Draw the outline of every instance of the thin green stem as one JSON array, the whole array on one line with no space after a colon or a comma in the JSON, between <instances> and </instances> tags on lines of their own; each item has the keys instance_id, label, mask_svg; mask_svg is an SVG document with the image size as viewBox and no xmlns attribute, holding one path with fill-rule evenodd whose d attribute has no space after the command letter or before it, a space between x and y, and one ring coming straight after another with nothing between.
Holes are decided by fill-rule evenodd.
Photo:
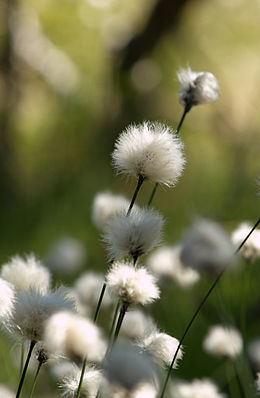
<instances>
[{"instance_id":1,"label":"thin green stem","mask_svg":"<svg viewBox=\"0 0 260 398\"><path fill-rule=\"evenodd\" d=\"M24 364L24 357L25 351L24 346L24 342L22 342L21 349L20 365L20 376L22 375Z\"/></svg>"},{"instance_id":2,"label":"thin green stem","mask_svg":"<svg viewBox=\"0 0 260 398\"><path fill-rule=\"evenodd\" d=\"M186 106L184 109L184 111L177 127L174 133L175 133L176 136L178 136L183 123L186 115L189 111L190 109Z\"/></svg>"},{"instance_id":3,"label":"thin green stem","mask_svg":"<svg viewBox=\"0 0 260 398\"><path fill-rule=\"evenodd\" d=\"M109 338L110 340L114 332L115 324L116 326L116 321L118 316L120 305L120 300L118 300L116 305L113 318L111 326L109 333Z\"/></svg>"},{"instance_id":4,"label":"thin green stem","mask_svg":"<svg viewBox=\"0 0 260 398\"><path fill-rule=\"evenodd\" d=\"M174 355L170 366L165 379L160 397L161 398L163 398L169 380L170 374L176 359L179 351L185 338L193 323L197 317L200 311L217 284L223 275L225 271L225 269L221 271L221 272L216 278L212 284L204 297L200 303L188 324L181 338ZM241 249L246 242L247 240L260 223L260 219L258 219L258 220L252 228L248 234L239 246L233 254L237 254Z\"/></svg>"},{"instance_id":5,"label":"thin green stem","mask_svg":"<svg viewBox=\"0 0 260 398\"><path fill-rule=\"evenodd\" d=\"M122 323L126 313L128 306L128 304L126 303L122 303L122 304L116 326L115 332L113 337L112 346L116 343Z\"/></svg>"},{"instance_id":6,"label":"thin green stem","mask_svg":"<svg viewBox=\"0 0 260 398\"><path fill-rule=\"evenodd\" d=\"M39 362L34 378L32 387L29 398L32 398L36 384L38 376L39 373L42 365L42 362Z\"/></svg>"},{"instance_id":7,"label":"thin green stem","mask_svg":"<svg viewBox=\"0 0 260 398\"><path fill-rule=\"evenodd\" d=\"M246 332L246 316L247 302L249 291L250 284L251 266L250 264L246 264L245 269L243 275L243 289L241 293L242 298L241 302L240 321L240 327L243 338L245 338Z\"/></svg>"},{"instance_id":8,"label":"thin green stem","mask_svg":"<svg viewBox=\"0 0 260 398\"><path fill-rule=\"evenodd\" d=\"M238 387L234 381L234 372L231 366L231 363L226 358L225 363L225 368L226 374L227 386L229 393L230 398L234 398L238 397L239 391L238 392Z\"/></svg>"},{"instance_id":9,"label":"thin green stem","mask_svg":"<svg viewBox=\"0 0 260 398\"><path fill-rule=\"evenodd\" d=\"M143 176L140 175L138 179L137 185L131 201L126 215L129 216L136 200L137 196L144 181L145 180Z\"/></svg>"},{"instance_id":10,"label":"thin green stem","mask_svg":"<svg viewBox=\"0 0 260 398\"><path fill-rule=\"evenodd\" d=\"M16 398L19 398L23 385L25 377L28 367L29 363L32 353L34 347L36 343L36 341L31 341L28 353L25 364L23 370L20 380L16 396Z\"/></svg>"},{"instance_id":11,"label":"thin green stem","mask_svg":"<svg viewBox=\"0 0 260 398\"><path fill-rule=\"evenodd\" d=\"M83 362L81 374L78 387L77 392L76 398L79 398L80 396L80 394L82 386L83 381L86 368L87 360L87 358L85 358Z\"/></svg>"},{"instance_id":12,"label":"thin green stem","mask_svg":"<svg viewBox=\"0 0 260 398\"><path fill-rule=\"evenodd\" d=\"M236 379L237 383L240 393L241 398L247 398L245 393L244 388L242 384L241 378L240 378L238 370L236 365L234 361L232 363L234 368L235 374Z\"/></svg>"},{"instance_id":13,"label":"thin green stem","mask_svg":"<svg viewBox=\"0 0 260 398\"><path fill-rule=\"evenodd\" d=\"M149 199L147 207L149 208L150 207L153 200L155 194L157 190L159 184L157 183L155 183L153 190Z\"/></svg>"},{"instance_id":14,"label":"thin green stem","mask_svg":"<svg viewBox=\"0 0 260 398\"><path fill-rule=\"evenodd\" d=\"M96 323L99 313L103 299L106 289L106 282L104 282L102 288L99 298L95 313L94 318L94 323Z\"/></svg>"}]
</instances>

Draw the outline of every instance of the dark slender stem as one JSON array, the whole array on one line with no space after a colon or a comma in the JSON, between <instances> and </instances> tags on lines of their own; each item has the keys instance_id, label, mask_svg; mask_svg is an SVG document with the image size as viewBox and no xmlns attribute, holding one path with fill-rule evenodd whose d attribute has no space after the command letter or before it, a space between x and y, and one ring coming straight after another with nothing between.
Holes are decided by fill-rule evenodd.
<instances>
[{"instance_id":1,"label":"dark slender stem","mask_svg":"<svg viewBox=\"0 0 260 398\"><path fill-rule=\"evenodd\" d=\"M82 386L83 381L86 368L87 360L87 358L85 358L83 362L80 378L78 387L77 392L76 398L79 398L80 396L80 394Z\"/></svg>"},{"instance_id":2,"label":"dark slender stem","mask_svg":"<svg viewBox=\"0 0 260 398\"><path fill-rule=\"evenodd\" d=\"M141 187L144 181L145 180L143 176L140 175L138 179L137 185L134 193L130 204L126 215L129 216L133 207L138 194Z\"/></svg>"},{"instance_id":3,"label":"dark slender stem","mask_svg":"<svg viewBox=\"0 0 260 398\"><path fill-rule=\"evenodd\" d=\"M149 199L147 207L149 208L150 207L155 194L157 190L159 184L157 183L155 183L153 190Z\"/></svg>"},{"instance_id":4,"label":"dark slender stem","mask_svg":"<svg viewBox=\"0 0 260 398\"><path fill-rule=\"evenodd\" d=\"M25 352L24 347L24 343L23 341L21 347L21 351L20 366L20 375L22 375L24 363L24 350Z\"/></svg>"},{"instance_id":5,"label":"dark slender stem","mask_svg":"<svg viewBox=\"0 0 260 398\"><path fill-rule=\"evenodd\" d=\"M184 109L184 111L177 127L174 133L175 133L176 136L178 136L183 123L186 115L190 109L186 106Z\"/></svg>"},{"instance_id":6,"label":"dark slender stem","mask_svg":"<svg viewBox=\"0 0 260 398\"><path fill-rule=\"evenodd\" d=\"M116 343L122 323L126 313L128 306L128 304L124 303L123 303L121 307L121 308L118 319L114 335L112 343L112 346Z\"/></svg>"},{"instance_id":7,"label":"dark slender stem","mask_svg":"<svg viewBox=\"0 0 260 398\"><path fill-rule=\"evenodd\" d=\"M24 367L19 384L16 396L16 398L19 398L23 385L25 377L29 363L33 349L36 343L35 341L31 341L28 353Z\"/></svg>"},{"instance_id":8,"label":"dark slender stem","mask_svg":"<svg viewBox=\"0 0 260 398\"><path fill-rule=\"evenodd\" d=\"M203 306L219 281L224 273L225 269L221 271L221 272L216 278L212 284L204 297L193 315L186 328L181 338L172 360L170 367L168 371L163 385L162 392L159 398L163 398L167 385L170 375L172 369L182 344L188 332L200 311ZM233 254L237 254L241 249L246 242L247 240L260 223L260 218L252 228L246 237Z\"/></svg>"},{"instance_id":9,"label":"dark slender stem","mask_svg":"<svg viewBox=\"0 0 260 398\"><path fill-rule=\"evenodd\" d=\"M104 282L102 288L99 298L95 313L94 318L94 323L96 323L99 313L103 299L106 289L106 282Z\"/></svg>"},{"instance_id":10,"label":"dark slender stem","mask_svg":"<svg viewBox=\"0 0 260 398\"><path fill-rule=\"evenodd\" d=\"M41 367L43 363L41 362L39 362L34 378L32 387L31 392L29 398L32 398L34 391L37 380L38 375L40 371Z\"/></svg>"}]
</instances>

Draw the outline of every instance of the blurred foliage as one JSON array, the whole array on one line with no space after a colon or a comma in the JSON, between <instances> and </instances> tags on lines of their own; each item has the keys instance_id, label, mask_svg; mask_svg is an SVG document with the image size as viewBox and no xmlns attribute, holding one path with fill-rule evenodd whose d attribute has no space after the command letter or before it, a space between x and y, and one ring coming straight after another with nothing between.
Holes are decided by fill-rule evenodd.
<instances>
[{"instance_id":1,"label":"blurred foliage","mask_svg":"<svg viewBox=\"0 0 260 398\"><path fill-rule=\"evenodd\" d=\"M260 168L259 164L260 120L258 109L260 105L259 85L260 69L259 46L259 0L190 0L182 3L171 26L161 32L156 41L136 57L136 62L127 69L121 68L130 40L142 34L149 24L157 2L149 0L40 0L1 0L0 48L1 54L0 77L1 137L1 223L0 260L5 262L10 255L34 252L43 258L54 241L62 236L72 236L81 240L88 250L88 268L105 270L106 258L100 235L91 222L91 205L96 192L108 189L131 197L135 181L125 182L122 177L116 177L111 167L110 156L116 137L127 124L144 120L159 120L176 127L183 108L178 104L176 70L189 64L196 71L210 71L218 78L221 89L220 100L214 104L196 107L188 114L181 132L187 158L187 164L183 177L174 189L159 189L153 204L164 214L166 221L164 241L170 244L179 240L183 230L198 215L218 220L229 232L242 220L256 220L259 216L259 198L256 194ZM206 287L207 281L191 293L183 292L172 286L163 293L162 300L153 309L155 317L162 328L179 337ZM209 375L218 364L201 354L198 339L204 333L209 321L218 321L215 296L208 302L212 312L205 309L186 342L185 359L178 372L187 377ZM239 310L239 291L243 277L239 273L234 277L227 276L223 283L224 294L236 317ZM254 308L259 304L259 272L255 266L250 299ZM146 184L138 200L140 204L146 204L153 185ZM253 338L260 326L256 316L249 327L248 336Z\"/></svg>"}]
</instances>

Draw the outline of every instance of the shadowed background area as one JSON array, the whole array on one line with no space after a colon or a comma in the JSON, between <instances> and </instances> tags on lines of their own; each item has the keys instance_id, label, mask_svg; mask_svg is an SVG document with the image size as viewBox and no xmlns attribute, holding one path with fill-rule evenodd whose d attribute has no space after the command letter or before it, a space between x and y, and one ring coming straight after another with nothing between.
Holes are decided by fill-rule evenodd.
<instances>
[{"instance_id":1,"label":"shadowed background area","mask_svg":"<svg viewBox=\"0 0 260 398\"><path fill-rule=\"evenodd\" d=\"M194 107L186 118L181 132L188 164L179 183L172 189L159 188L154 199L154 206L161 211L166 220L164 243L171 244L179 240L185 227L198 215L216 220L229 232L242 220L256 221L259 216L259 167L260 121L258 110L260 106L259 83L260 75L259 40L260 29L259 24L260 0L230 0L62 0L0 0L0 223L1 227L0 254L1 263L6 262L11 255L34 252L44 259L55 241L63 237L74 237L82 242L88 253L87 268L105 270L106 254L99 233L91 222L91 208L94 196L99 191L108 190L131 197L136 182L116 176L111 166L111 155L116 137L128 124L147 120L164 122L176 128L184 109L178 102L176 73L180 67L190 66L194 71L210 71L217 77L221 89L220 100L213 104ZM153 312L164 329L174 330L177 338L193 309L191 293L183 293L170 286ZM239 296L240 276L236 274L238 288L230 289L232 276L224 282L225 292L236 312L236 300ZM196 344L191 340L194 350L179 369L187 376L195 375L190 364L196 362ZM256 280L260 273L256 270L256 277L252 287L252 319L259 315ZM143 188L138 199L140 205L146 204L153 186L147 183ZM197 329L198 335L213 316L209 306ZM197 365L197 377L206 373L208 361ZM255 321L248 329L253 337L259 323ZM201 286L194 292L197 299L204 291ZM183 319L179 321L179 307L183 303Z\"/></svg>"}]
</instances>

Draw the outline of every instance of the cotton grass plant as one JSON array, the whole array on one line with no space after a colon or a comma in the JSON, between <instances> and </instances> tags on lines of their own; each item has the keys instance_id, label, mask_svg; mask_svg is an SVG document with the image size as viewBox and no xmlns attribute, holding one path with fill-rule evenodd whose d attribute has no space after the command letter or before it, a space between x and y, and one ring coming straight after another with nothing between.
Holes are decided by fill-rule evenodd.
<instances>
[{"instance_id":1,"label":"cotton grass plant","mask_svg":"<svg viewBox=\"0 0 260 398\"><path fill-rule=\"evenodd\" d=\"M136 186L131 199L108 192L100 192L94 199L92 209L92 221L102 233L102 238L107 250L108 266L104 267L104 274L97 274L90 271L79 276L70 292L61 287L53 291L51 285L52 277L49 270L33 254L24 258L16 256L2 266L0 282L0 314L3 326L8 334L17 341L29 341L29 349L19 382L16 398L20 397L32 353L35 352L38 363L30 392L32 398L42 365L51 366L58 381L61 396L71 398L95 397L144 398L163 398L169 385L168 393L170 398L224 398L225 394L210 379L196 380L190 382L170 380L171 372L186 359L183 352L193 347L183 348L183 343L193 324L210 295L222 277L235 263L236 254L240 251L251 264L259 255L258 228L260 220L253 225L243 226L231 236L236 248L231 243L229 238L219 225L210 220L198 220L186 232L182 241L157 248L161 243L164 217L151 205L159 185L173 189L181 177L185 165L184 144L179 135L186 115L194 106L211 103L218 99L219 89L217 80L212 73L204 72L195 72L188 68L179 70L177 77L181 85L178 93L180 102L184 109L180 121L175 130L165 124L147 121L129 126L118 136L112 156L112 164L117 173L136 180ZM163 284L160 292L158 282L166 280L173 282L181 289L191 288L205 274L214 279L180 337L176 338L173 331L160 331L155 320L145 313L145 308L158 301L165 288ZM204 347L210 354L234 360L237 355L242 355L243 337L230 325L220 325L211 328L204 342ZM146 207L139 207L137 202L143 185L147 182L154 184ZM103 311L110 312L112 321L103 331L100 326ZM242 387L239 396L244 396ZM236 374L240 383L240 373Z\"/></svg>"}]
</instances>

